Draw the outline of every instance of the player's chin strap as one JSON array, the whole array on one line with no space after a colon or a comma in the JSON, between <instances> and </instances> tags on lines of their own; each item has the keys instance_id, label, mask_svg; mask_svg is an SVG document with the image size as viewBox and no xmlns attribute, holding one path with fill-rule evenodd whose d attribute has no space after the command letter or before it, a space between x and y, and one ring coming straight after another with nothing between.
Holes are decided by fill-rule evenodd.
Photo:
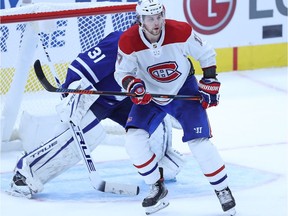
<instances>
[{"instance_id":1,"label":"player's chin strap","mask_svg":"<svg viewBox=\"0 0 288 216\"><path fill-rule=\"evenodd\" d=\"M102 180L95 167L95 163L92 158L90 149L85 140L83 132L79 125L75 125L71 120L69 123L69 127L73 137L74 141L77 145L77 149L79 150L79 154L82 159L85 163L86 168L88 172L91 183L94 188L99 191L127 195L132 195L130 196L138 195L140 190L138 185L132 185L116 183L109 182ZM52 61L47 50L42 40L41 42L51 70L58 87L61 87L61 84L57 76L53 66ZM42 86L44 84L41 82Z\"/></svg>"}]
</instances>

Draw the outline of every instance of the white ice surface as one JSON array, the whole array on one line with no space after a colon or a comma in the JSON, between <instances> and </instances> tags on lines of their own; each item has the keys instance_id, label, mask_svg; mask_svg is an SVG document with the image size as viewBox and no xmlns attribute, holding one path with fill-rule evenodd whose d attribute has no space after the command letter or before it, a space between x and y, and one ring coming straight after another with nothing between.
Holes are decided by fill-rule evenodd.
<instances>
[{"instance_id":1,"label":"white ice surface","mask_svg":"<svg viewBox=\"0 0 288 216\"><path fill-rule=\"evenodd\" d=\"M208 112L214 135L212 140L219 150L231 173L229 181L237 203L237 216L287 216L287 180L288 112L287 82L288 67L249 71L222 73L217 77L222 82L221 91L221 100L218 107L211 108ZM81 187L91 188L83 176L83 183L73 182L74 175L69 177L69 173L62 176L70 178L67 183L69 190L61 188L61 179L47 184L47 190L37 199L31 200L9 196L4 191L7 187L7 176L11 175L19 152L7 152L1 154L1 165L0 172L1 176L0 211L0 216L61 216L65 215L74 216L105 216L138 216L145 215L141 205L141 198L137 197L128 199L119 197L114 197L101 200L102 194L95 191L79 191ZM178 182L193 182L194 194L193 190L187 195L187 191L179 192L173 182L166 185L169 189L170 206L154 215L159 216L224 216L218 201L210 186L204 187L200 175L189 175L196 169L189 164L184 167L183 173L178 175ZM100 168L107 163L111 166L124 162L128 162L125 150L120 146L100 146L92 153ZM182 134L180 130L174 129L173 134L173 146L187 155L187 159L193 160L186 143L182 143L181 138ZM125 173L125 166L121 166L121 171ZM86 198L95 192L95 197ZM172 197L175 189L176 197ZM121 177L116 174L115 179ZM136 172L130 175L137 176ZM140 187L146 187L143 183ZM59 194L63 194L62 198Z\"/></svg>"}]
</instances>

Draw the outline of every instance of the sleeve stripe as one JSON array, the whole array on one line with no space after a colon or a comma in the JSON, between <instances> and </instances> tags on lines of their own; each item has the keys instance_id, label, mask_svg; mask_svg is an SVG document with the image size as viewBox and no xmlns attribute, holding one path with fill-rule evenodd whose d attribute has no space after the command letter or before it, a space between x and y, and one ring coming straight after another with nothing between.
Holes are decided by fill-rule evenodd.
<instances>
[{"instance_id":1,"label":"sleeve stripe","mask_svg":"<svg viewBox=\"0 0 288 216\"><path fill-rule=\"evenodd\" d=\"M95 82L96 83L100 82L99 81L99 79L98 79L93 71L81 58L77 57L76 60L77 61L84 67L93 79Z\"/></svg>"},{"instance_id":2,"label":"sleeve stripe","mask_svg":"<svg viewBox=\"0 0 288 216\"><path fill-rule=\"evenodd\" d=\"M71 65L70 64L68 68L70 69L82 78L84 77L83 73L79 70L73 66Z\"/></svg>"}]
</instances>

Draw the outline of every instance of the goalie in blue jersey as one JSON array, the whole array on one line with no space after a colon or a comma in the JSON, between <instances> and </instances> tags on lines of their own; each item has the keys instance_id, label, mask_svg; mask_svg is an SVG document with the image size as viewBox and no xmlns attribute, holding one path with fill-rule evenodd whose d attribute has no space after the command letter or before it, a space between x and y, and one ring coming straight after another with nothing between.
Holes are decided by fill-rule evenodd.
<instances>
[{"instance_id":1,"label":"goalie in blue jersey","mask_svg":"<svg viewBox=\"0 0 288 216\"><path fill-rule=\"evenodd\" d=\"M79 162L81 159L77 150L77 145L73 140L68 124L70 120L74 123L82 128L87 143L92 151L105 139L106 134L100 122L104 119L108 118L124 127L131 107L132 103L129 97L104 96L83 94L69 94L55 107L60 118L59 122L62 126L58 133L48 141L31 152L24 152L24 154L18 161L15 168L10 190L8 191L10 195L32 198L34 194L42 191L45 184L71 167ZM121 91L121 88L114 79L115 64L117 56L118 42L120 36L123 32L112 32L91 49L78 55L68 68L66 80L62 85L63 88L74 88L107 91ZM170 117L167 116L150 138L150 147L155 153L159 166L163 167L166 180L174 179L184 165L184 157L172 148L171 139L172 128Z\"/></svg>"}]
</instances>

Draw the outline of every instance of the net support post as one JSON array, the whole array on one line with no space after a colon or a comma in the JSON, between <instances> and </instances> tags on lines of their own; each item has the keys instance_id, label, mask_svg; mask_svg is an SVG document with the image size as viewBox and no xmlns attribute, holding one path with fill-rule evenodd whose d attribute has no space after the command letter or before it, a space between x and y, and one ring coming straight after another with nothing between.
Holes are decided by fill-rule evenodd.
<instances>
[{"instance_id":1,"label":"net support post","mask_svg":"<svg viewBox=\"0 0 288 216\"><path fill-rule=\"evenodd\" d=\"M1 121L2 133L1 142L9 142L14 128L23 96L27 79L31 68L30 66L33 60L34 54L35 53L38 40L34 25L36 23L27 23L26 29L23 35L22 42L19 48L19 52L17 58L14 76L11 85L9 92L8 91L7 96L2 113Z\"/></svg>"}]
</instances>

